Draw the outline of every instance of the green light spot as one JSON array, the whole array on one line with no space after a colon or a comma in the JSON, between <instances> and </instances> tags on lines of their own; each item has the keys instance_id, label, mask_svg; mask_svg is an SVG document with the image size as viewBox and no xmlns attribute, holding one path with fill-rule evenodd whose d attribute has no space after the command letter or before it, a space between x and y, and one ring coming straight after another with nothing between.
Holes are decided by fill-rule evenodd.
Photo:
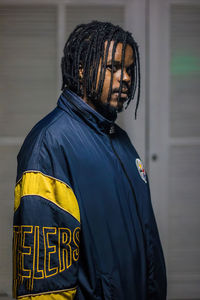
<instances>
[{"instance_id":1,"label":"green light spot","mask_svg":"<svg viewBox=\"0 0 200 300\"><path fill-rule=\"evenodd\" d=\"M187 76L188 75L200 73L200 57L187 55L173 55L171 59L171 74L174 75L183 75Z\"/></svg>"}]
</instances>

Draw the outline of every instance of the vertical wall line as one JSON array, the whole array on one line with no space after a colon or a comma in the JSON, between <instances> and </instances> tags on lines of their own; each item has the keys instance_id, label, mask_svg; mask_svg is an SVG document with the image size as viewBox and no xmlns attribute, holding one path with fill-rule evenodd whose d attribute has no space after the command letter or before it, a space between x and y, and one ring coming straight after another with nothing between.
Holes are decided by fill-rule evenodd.
<instances>
[{"instance_id":1,"label":"vertical wall line","mask_svg":"<svg viewBox=\"0 0 200 300\"><path fill-rule=\"evenodd\" d=\"M149 173L149 160L151 159L150 156L150 142L149 138L150 134L150 123L149 112L150 114L149 105L149 89L150 91L149 84L150 84L149 79L150 74L149 57L149 38L150 34L149 29L149 5L149 0L145 0L145 60L146 64L145 81L145 120L146 120L145 125L145 167L148 173Z\"/></svg>"},{"instance_id":2,"label":"vertical wall line","mask_svg":"<svg viewBox=\"0 0 200 300\"><path fill-rule=\"evenodd\" d=\"M62 80L61 67L61 59L63 55L63 50L65 42L66 36L66 7L67 7L65 3L61 3L57 4L57 89L58 97L60 94Z\"/></svg>"}]
</instances>

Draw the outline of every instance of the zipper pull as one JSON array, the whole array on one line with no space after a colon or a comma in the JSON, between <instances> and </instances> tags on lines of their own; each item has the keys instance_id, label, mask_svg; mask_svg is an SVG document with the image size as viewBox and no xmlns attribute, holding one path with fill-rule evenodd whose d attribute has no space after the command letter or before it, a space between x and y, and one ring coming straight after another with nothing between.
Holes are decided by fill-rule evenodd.
<instances>
[{"instance_id":1,"label":"zipper pull","mask_svg":"<svg viewBox=\"0 0 200 300\"><path fill-rule=\"evenodd\" d=\"M115 127L113 123L109 129L109 135L116 133L115 132Z\"/></svg>"}]
</instances>

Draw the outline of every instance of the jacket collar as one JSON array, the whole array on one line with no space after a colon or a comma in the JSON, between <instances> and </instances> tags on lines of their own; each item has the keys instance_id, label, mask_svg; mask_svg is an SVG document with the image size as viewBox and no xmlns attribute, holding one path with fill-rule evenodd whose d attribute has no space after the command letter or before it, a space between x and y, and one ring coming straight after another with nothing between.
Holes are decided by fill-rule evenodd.
<instances>
[{"instance_id":1,"label":"jacket collar","mask_svg":"<svg viewBox=\"0 0 200 300\"><path fill-rule=\"evenodd\" d=\"M65 89L58 100L57 104L59 108L66 111L75 117L81 119L85 122L91 127L100 132L103 132L107 134L111 134L114 133L115 129L115 124L111 121L107 119L100 114L96 111L90 106L86 103L76 94L70 90L66 89Z\"/></svg>"}]
</instances>

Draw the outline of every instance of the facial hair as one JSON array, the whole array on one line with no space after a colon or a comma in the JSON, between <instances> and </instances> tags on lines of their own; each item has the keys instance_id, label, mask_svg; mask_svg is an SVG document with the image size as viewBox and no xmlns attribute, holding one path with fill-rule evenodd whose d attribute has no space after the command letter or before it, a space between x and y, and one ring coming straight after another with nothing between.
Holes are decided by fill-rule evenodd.
<instances>
[{"instance_id":1,"label":"facial hair","mask_svg":"<svg viewBox=\"0 0 200 300\"><path fill-rule=\"evenodd\" d=\"M114 122L117 118L117 116L118 108L116 107L111 106L109 102L105 103L103 103L99 100L92 100L93 103L97 112L101 114L103 116L110 121Z\"/></svg>"}]
</instances>

